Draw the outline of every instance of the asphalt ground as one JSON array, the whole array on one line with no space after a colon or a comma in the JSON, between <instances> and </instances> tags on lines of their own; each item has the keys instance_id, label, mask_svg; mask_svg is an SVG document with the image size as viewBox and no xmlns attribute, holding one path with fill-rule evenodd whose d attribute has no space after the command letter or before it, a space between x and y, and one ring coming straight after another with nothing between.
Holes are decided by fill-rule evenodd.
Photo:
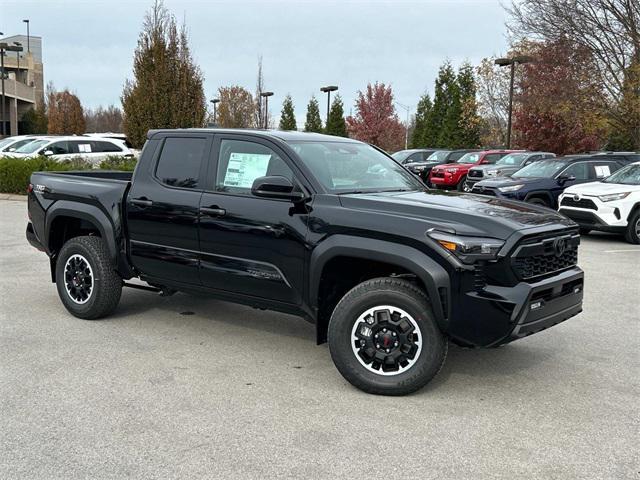
<instances>
[{"instance_id":1,"label":"asphalt ground","mask_svg":"<svg viewBox=\"0 0 640 480\"><path fill-rule=\"evenodd\" d=\"M350 386L334 368L326 345L315 346L313 326L297 318L182 294L166 298L126 288L116 314L103 321L82 321L66 313L51 282L46 257L25 241L26 202L1 200L0 209L0 479L210 478L231 479L299 478L526 479L640 479L640 387L640 249L613 235L596 234L583 238L579 262L586 273L584 313L553 328L498 349L472 350L451 346L446 364L437 379L415 395L398 398L367 395Z\"/></svg>"}]
</instances>

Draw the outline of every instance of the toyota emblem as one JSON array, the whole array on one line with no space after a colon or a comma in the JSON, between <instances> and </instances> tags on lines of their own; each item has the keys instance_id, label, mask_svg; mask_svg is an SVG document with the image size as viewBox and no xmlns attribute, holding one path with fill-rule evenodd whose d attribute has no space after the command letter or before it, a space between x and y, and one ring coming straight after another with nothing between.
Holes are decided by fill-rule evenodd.
<instances>
[{"instance_id":1,"label":"toyota emblem","mask_svg":"<svg viewBox=\"0 0 640 480\"><path fill-rule=\"evenodd\" d=\"M576 203L577 202L580 200L580 195L578 194L574 194L573 199Z\"/></svg>"},{"instance_id":2,"label":"toyota emblem","mask_svg":"<svg viewBox=\"0 0 640 480\"><path fill-rule=\"evenodd\" d=\"M557 257L561 257L565 252L566 248L566 240L563 238L556 238L553 243L554 252Z\"/></svg>"}]
</instances>

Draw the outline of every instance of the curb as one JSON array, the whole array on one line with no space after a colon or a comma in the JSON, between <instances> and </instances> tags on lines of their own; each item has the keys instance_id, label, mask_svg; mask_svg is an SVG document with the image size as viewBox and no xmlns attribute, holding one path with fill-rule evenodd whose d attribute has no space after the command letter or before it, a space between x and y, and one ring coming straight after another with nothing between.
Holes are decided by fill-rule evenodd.
<instances>
[{"instance_id":1,"label":"curb","mask_svg":"<svg viewBox=\"0 0 640 480\"><path fill-rule=\"evenodd\" d=\"M0 193L0 200L15 201L26 201L28 196L24 195L10 194L6 194Z\"/></svg>"}]
</instances>

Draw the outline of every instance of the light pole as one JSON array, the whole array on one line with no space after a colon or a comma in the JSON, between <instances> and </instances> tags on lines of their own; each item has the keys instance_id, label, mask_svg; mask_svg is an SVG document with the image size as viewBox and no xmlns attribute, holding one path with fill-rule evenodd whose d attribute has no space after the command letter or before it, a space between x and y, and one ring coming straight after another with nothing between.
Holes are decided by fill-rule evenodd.
<instances>
[{"instance_id":1,"label":"light pole","mask_svg":"<svg viewBox=\"0 0 640 480\"><path fill-rule=\"evenodd\" d=\"M409 117L410 107L396 101L395 103L402 108L406 110L406 115L405 136L405 150L408 149L408 137L409 121Z\"/></svg>"},{"instance_id":2,"label":"light pole","mask_svg":"<svg viewBox=\"0 0 640 480\"><path fill-rule=\"evenodd\" d=\"M213 105L213 122L216 127L217 125L217 103L221 102L219 98L214 98L216 99L211 99L210 101Z\"/></svg>"},{"instance_id":3,"label":"light pole","mask_svg":"<svg viewBox=\"0 0 640 480\"><path fill-rule=\"evenodd\" d=\"M23 22L26 23L27 27L27 52L30 53L30 29L29 31L30 25L30 20L28 19L24 19Z\"/></svg>"},{"instance_id":4,"label":"light pole","mask_svg":"<svg viewBox=\"0 0 640 480\"><path fill-rule=\"evenodd\" d=\"M320 91L324 93L327 93L327 111L326 122L328 122L330 109L330 98L331 92L336 91L338 90L338 86L324 86L326 87L321 87Z\"/></svg>"},{"instance_id":5,"label":"light pole","mask_svg":"<svg viewBox=\"0 0 640 480\"><path fill-rule=\"evenodd\" d=\"M512 116L513 97L514 81L515 68L516 64L522 64L530 62L534 59L529 56L515 56L510 58L499 58L495 60L495 64L501 67L510 66L510 77L509 100L507 135L507 143L506 147L507 149L511 148L511 138Z\"/></svg>"},{"instance_id":6,"label":"light pole","mask_svg":"<svg viewBox=\"0 0 640 480\"><path fill-rule=\"evenodd\" d=\"M1 110L2 136L4 136L6 131L5 124L5 78L4 57L6 51L14 51L19 52L23 50L21 46L11 46L4 42L0 44L0 62L1 84L1 102L2 106Z\"/></svg>"},{"instance_id":7,"label":"light pole","mask_svg":"<svg viewBox=\"0 0 640 480\"><path fill-rule=\"evenodd\" d=\"M264 128L268 130L268 99L269 97L274 95L274 92L261 92L260 96L264 98L265 99L265 103L264 118L265 118L264 123Z\"/></svg>"}]
</instances>

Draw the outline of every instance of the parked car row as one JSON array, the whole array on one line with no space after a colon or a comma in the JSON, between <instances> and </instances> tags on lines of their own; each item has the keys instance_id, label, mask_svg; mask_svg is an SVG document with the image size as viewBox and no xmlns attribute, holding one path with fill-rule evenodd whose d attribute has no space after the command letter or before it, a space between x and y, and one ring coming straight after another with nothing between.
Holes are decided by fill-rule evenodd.
<instances>
[{"instance_id":1,"label":"parked car row","mask_svg":"<svg viewBox=\"0 0 640 480\"><path fill-rule=\"evenodd\" d=\"M451 150L416 149L397 152L392 156L429 186L440 189L451 189L500 198L522 201L557 210L580 225L582 234L586 234L593 230L623 233L630 243L640 243L640 153L630 152L595 152L557 157L551 152L511 150Z\"/></svg>"},{"instance_id":2,"label":"parked car row","mask_svg":"<svg viewBox=\"0 0 640 480\"><path fill-rule=\"evenodd\" d=\"M39 156L46 156L58 161L69 160L76 158L81 158L93 164L97 164L109 156L133 157L136 153L127 146L126 139L123 134L88 134L77 136L35 135L28 135L9 137L0 141L0 156L19 158L29 158Z\"/></svg>"}]
</instances>

